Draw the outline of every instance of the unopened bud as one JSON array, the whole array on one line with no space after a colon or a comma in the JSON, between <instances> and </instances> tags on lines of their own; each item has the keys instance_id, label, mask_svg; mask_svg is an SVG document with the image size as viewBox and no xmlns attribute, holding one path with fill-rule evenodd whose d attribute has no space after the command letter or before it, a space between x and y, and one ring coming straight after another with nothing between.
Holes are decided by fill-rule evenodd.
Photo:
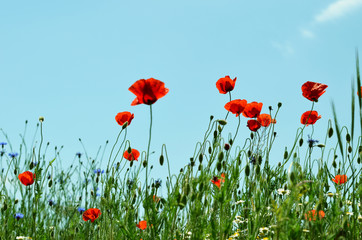
<instances>
[{"instance_id":1,"label":"unopened bud","mask_svg":"<svg viewBox=\"0 0 362 240\"><path fill-rule=\"evenodd\" d=\"M219 124L224 126L225 125L227 124L227 121L225 120L217 120Z\"/></svg>"},{"instance_id":2,"label":"unopened bud","mask_svg":"<svg viewBox=\"0 0 362 240\"><path fill-rule=\"evenodd\" d=\"M44 121L44 117L42 116L40 116L39 119L40 122L43 122Z\"/></svg>"}]
</instances>

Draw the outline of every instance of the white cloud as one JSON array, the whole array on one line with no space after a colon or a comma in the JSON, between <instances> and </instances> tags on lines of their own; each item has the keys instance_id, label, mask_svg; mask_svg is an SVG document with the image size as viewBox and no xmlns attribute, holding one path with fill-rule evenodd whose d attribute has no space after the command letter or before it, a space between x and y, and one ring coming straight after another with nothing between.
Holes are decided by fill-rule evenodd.
<instances>
[{"instance_id":1,"label":"white cloud","mask_svg":"<svg viewBox=\"0 0 362 240\"><path fill-rule=\"evenodd\" d=\"M339 0L331 4L325 9L318 14L315 18L316 23L317 22L324 22L338 18L343 16L358 8L358 7L362 6L362 0Z\"/></svg>"},{"instance_id":2,"label":"white cloud","mask_svg":"<svg viewBox=\"0 0 362 240\"><path fill-rule=\"evenodd\" d=\"M303 37L311 39L315 37L314 33L312 31L305 29L301 29L300 31Z\"/></svg>"},{"instance_id":3,"label":"white cloud","mask_svg":"<svg viewBox=\"0 0 362 240\"><path fill-rule=\"evenodd\" d=\"M282 43L276 42L272 42L272 46L277 49L285 56L292 55L294 53L294 49L289 42Z\"/></svg>"}]
</instances>

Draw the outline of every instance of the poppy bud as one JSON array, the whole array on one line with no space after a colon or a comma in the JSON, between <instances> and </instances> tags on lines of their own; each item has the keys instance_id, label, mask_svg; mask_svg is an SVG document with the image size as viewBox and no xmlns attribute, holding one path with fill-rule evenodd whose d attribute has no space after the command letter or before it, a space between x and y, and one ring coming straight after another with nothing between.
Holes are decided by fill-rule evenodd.
<instances>
[{"instance_id":1,"label":"poppy bud","mask_svg":"<svg viewBox=\"0 0 362 240\"><path fill-rule=\"evenodd\" d=\"M218 171L220 171L222 166L221 163L222 162L217 162L217 163L216 167Z\"/></svg>"},{"instance_id":2,"label":"poppy bud","mask_svg":"<svg viewBox=\"0 0 362 240\"><path fill-rule=\"evenodd\" d=\"M222 152L221 151L218 155L218 160L221 161L222 161L224 157L224 153Z\"/></svg>"},{"instance_id":3,"label":"poppy bud","mask_svg":"<svg viewBox=\"0 0 362 240\"><path fill-rule=\"evenodd\" d=\"M222 128L219 124L218 129L219 130L217 131L222 132Z\"/></svg>"},{"instance_id":4,"label":"poppy bud","mask_svg":"<svg viewBox=\"0 0 362 240\"><path fill-rule=\"evenodd\" d=\"M335 169L337 166L336 161L333 161L332 165Z\"/></svg>"},{"instance_id":5,"label":"poppy bud","mask_svg":"<svg viewBox=\"0 0 362 240\"><path fill-rule=\"evenodd\" d=\"M164 157L162 154L159 159L160 165L163 166L164 161ZM132 162L133 162L133 161L132 160Z\"/></svg>"},{"instance_id":6,"label":"poppy bud","mask_svg":"<svg viewBox=\"0 0 362 240\"><path fill-rule=\"evenodd\" d=\"M333 134L333 128L331 128L333 127L329 128L328 135L329 138L331 138Z\"/></svg>"},{"instance_id":7,"label":"poppy bud","mask_svg":"<svg viewBox=\"0 0 362 240\"><path fill-rule=\"evenodd\" d=\"M250 134L250 138L253 139L254 137L254 135L252 131Z\"/></svg>"},{"instance_id":8,"label":"poppy bud","mask_svg":"<svg viewBox=\"0 0 362 240\"><path fill-rule=\"evenodd\" d=\"M202 170L202 166L201 163L198 167L198 171L201 171Z\"/></svg>"},{"instance_id":9,"label":"poppy bud","mask_svg":"<svg viewBox=\"0 0 362 240\"><path fill-rule=\"evenodd\" d=\"M217 132L216 129L213 133L214 138L217 138Z\"/></svg>"},{"instance_id":10,"label":"poppy bud","mask_svg":"<svg viewBox=\"0 0 362 240\"><path fill-rule=\"evenodd\" d=\"M251 156L251 152L252 151L248 150L247 155L249 158Z\"/></svg>"},{"instance_id":11,"label":"poppy bud","mask_svg":"<svg viewBox=\"0 0 362 240\"><path fill-rule=\"evenodd\" d=\"M361 162L360 157L357 158L357 163L360 164Z\"/></svg>"},{"instance_id":12,"label":"poppy bud","mask_svg":"<svg viewBox=\"0 0 362 240\"><path fill-rule=\"evenodd\" d=\"M180 171L181 174L183 172L183 168L181 168Z\"/></svg>"},{"instance_id":13,"label":"poppy bud","mask_svg":"<svg viewBox=\"0 0 362 240\"><path fill-rule=\"evenodd\" d=\"M230 148L230 145L226 143L224 146L224 148L227 152Z\"/></svg>"},{"instance_id":14,"label":"poppy bud","mask_svg":"<svg viewBox=\"0 0 362 240\"><path fill-rule=\"evenodd\" d=\"M210 146L208 149L208 153L211 154L212 152L212 148Z\"/></svg>"},{"instance_id":15,"label":"poppy bud","mask_svg":"<svg viewBox=\"0 0 362 240\"><path fill-rule=\"evenodd\" d=\"M324 144L318 144L317 147L322 148L326 147L325 146Z\"/></svg>"},{"instance_id":16,"label":"poppy bud","mask_svg":"<svg viewBox=\"0 0 362 240\"><path fill-rule=\"evenodd\" d=\"M294 185L295 181L295 176L294 172L291 172L290 176L290 180Z\"/></svg>"},{"instance_id":17,"label":"poppy bud","mask_svg":"<svg viewBox=\"0 0 362 240\"><path fill-rule=\"evenodd\" d=\"M130 146L129 146L127 150L127 151L130 155L132 152L132 150Z\"/></svg>"},{"instance_id":18,"label":"poppy bud","mask_svg":"<svg viewBox=\"0 0 362 240\"><path fill-rule=\"evenodd\" d=\"M144 169L147 165L147 160L144 160L143 163L143 164Z\"/></svg>"},{"instance_id":19,"label":"poppy bud","mask_svg":"<svg viewBox=\"0 0 362 240\"><path fill-rule=\"evenodd\" d=\"M130 169L133 165L134 161L130 161Z\"/></svg>"},{"instance_id":20,"label":"poppy bud","mask_svg":"<svg viewBox=\"0 0 362 240\"><path fill-rule=\"evenodd\" d=\"M299 141L299 146L301 147L303 144L303 139L302 137Z\"/></svg>"},{"instance_id":21,"label":"poppy bud","mask_svg":"<svg viewBox=\"0 0 362 240\"><path fill-rule=\"evenodd\" d=\"M95 195L94 194L94 191L92 189L91 191L91 196Z\"/></svg>"},{"instance_id":22,"label":"poppy bud","mask_svg":"<svg viewBox=\"0 0 362 240\"><path fill-rule=\"evenodd\" d=\"M274 132L273 135L275 138L277 134L277 132Z\"/></svg>"},{"instance_id":23,"label":"poppy bud","mask_svg":"<svg viewBox=\"0 0 362 240\"><path fill-rule=\"evenodd\" d=\"M350 145L348 148L348 152L351 153L352 151L352 147Z\"/></svg>"},{"instance_id":24,"label":"poppy bud","mask_svg":"<svg viewBox=\"0 0 362 240\"><path fill-rule=\"evenodd\" d=\"M288 153L287 149L284 153L284 159L287 159L288 157Z\"/></svg>"},{"instance_id":25,"label":"poppy bud","mask_svg":"<svg viewBox=\"0 0 362 240\"><path fill-rule=\"evenodd\" d=\"M80 202L82 200L82 196L80 196L79 199Z\"/></svg>"},{"instance_id":26,"label":"poppy bud","mask_svg":"<svg viewBox=\"0 0 362 240\"><path fill-rule=\"evenodd\" d=\"M2 209L3 212L7 210L7 204L8 203L4 202Z\"/></svg>"},{"instance_id":27,"label":"poppy bud","mask_svg":"<svg viewBox=\"0 0 362 240\"><path fill-rule=\"evenodd\" d=\"M43 122L44 121L44 117L42 116L40 116L39 119L40 122Z\"/></svg>"},{"instance_id":28,"label":"poppy bud","mask_svg":"<svg viewBox=\"0 0 362 240\"><path fill-rule=\"evenodd\" d=\"M255 171L257 176L258 174L259 176L260 170L260 165L256 165Z\"/></svg>"},{"instance_id":29,"label":"poppy bud","mask_svg":"<svg viewBox=\"0 0 362 240\"><path fill-rule=\"evenodd\" d=\"M212 114L210 117L210 121L212 121L214 117Z\"/></svg>"},{"instance_id":30,"label":"poppy bud","mask_svg":"<svg viewBox=\"0 0 362 240\"><path fill-rule=\"evenodd\" d=\"M200 153L199 158L199 162L202 163L203 159L203 154Z\"/></svg>"},{"instance_id":31,"label":"poppy bud","mask_svg":"<svg viewBox=\"0 0 362 240\"><path fill-rule=\"evenodd\" d=\"M18 203L18 199L17 198L14 202L14 204L17 204Z\"/></svg>"},{"instance_id":32,"label":"poppy bud","mask_svg":"<svg viewBox=\"0 0 362 240\"><path fill-rule=\"evenodd\" d=\"M269 105L269 110L272 111L273 110L271 105L270 107Z\"/></svg>"},{"instance_id":33,"label":"poppy bud","mask_svg":"<svg viewBox=\"0 0 362 240\"><path fill-rule=\"evenodd\" d=\"M250 173L250 169L249 165L246 165L245 170L245 175L248 177Z\"/></svg>"},{"instance_id":34,"label":"poppy bud","mask_svg":"<svg viewBox=\"0 0 362 240\"><path fill-rule=\"evenodd\" d=\"M280 101L278 104L278 108L279 108L283 105L282 104Z\"/></svg>"},{"instance_id":35,"label":"poppy bud","mask_svg":"<svg viewBox=\"0 0 362 240\"><path fill-rule=\"evenodd\" d=\"M52 185L53 181L51 179L48 184L49 189Z\"/></svg>"},{"instance_id":36,"label":"poppy bud","mask_svg":"<svg viewBox=\"0 0 362 240\"><path fill-rule=\"evenodd\" d=\"M351 137L349 133L346 134L346 139L347 143L349 143L351 139Z\"/></svg>"},{"instance_id":37,"label":"poppy bud","mask_svg":"<svg viewBox=\"0 0 362 240\"><path fill-rule=\"evenodd\" d=\"M18 170L14 169L14 174L17 175L17 171Z\"/></svg>"},{"instance_id":38,"label":"poppy bud","mask_svg":"<svg viewBox=\"0 0 362 240\"><path fill-rule=\"evenodd\" d=\"M232 145L233 144L233 140L231 139L229 139L229 144Z\"/></svg>"},{"instance_id":39,"label":"poppy bud","mask_svg":"<svg viewBox=\"0 0 362 240\"><path fill-rule=\"evenodd\" d=\"M223 126L227 124L227 121L225 120L217 120L217 121L220 125L224 125Z\"/></svg>"}]
</instances>

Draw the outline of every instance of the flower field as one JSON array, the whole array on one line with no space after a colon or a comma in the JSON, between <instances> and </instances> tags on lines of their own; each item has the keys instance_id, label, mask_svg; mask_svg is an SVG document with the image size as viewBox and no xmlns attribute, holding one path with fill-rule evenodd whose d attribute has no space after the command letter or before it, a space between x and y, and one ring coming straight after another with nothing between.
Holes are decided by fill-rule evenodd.
<instances>
[{"instance_id":1,"label":"flower field","mask_svg":"<svg viewBox=\"0 0 362 240\"><path fill-rule=\"evenodd\" d=\"M339 125L337 114L332 103L334 119L329 121L327 126L318 126L318 132L325 131L325 138L321 140L314 139L315 123L323 117L322 109L316 110L318 101L329 88L326 84L307 81L300 87L302 96L310 103L310 109L301 109L300 125L290 146L274 146L278 124L278 115L283 103L268 107L259 102L251 102L246 99L233 99L232 92L238 85L237 78L223 77L216 82L216 87L220 94L225 94L225 119L216 119L211 115L203 141L196 143L195 151L177 174L172 167L172 156L167 156L167 147L163 144L160 156L150 155L150 147L153 133L152 124L152 109L157 107L157 101L166 101L168 90L166 83L153 78L137 80L129 89L136 97L129 105L133 106L144 104L149 106L150 117L147 149L135 149L132 142L127 140L127 132L132 131L134 114L127 111L119 112L115 117L115 124L119 125L120 131L108 154L102 153L102 168L97 167L96 156L75 152L74 163L69 167L59 168L53 163L59 159L59 152L49 153L43 134L46 119L39 117L39 132L32 143L23 142L18 149L14 149L4 129L0 138L1 183L0 216L1 220L0 239L154 239L179 240L184 239L209 240L244 239L362 239L362 163L362 100L358 56L357 58L357 72L351 95L351 122L348 127ZM150 172L155 164L160 164L168 174L167 179L160 180ZM246 121L250 135L244 137L244 142L236 141L241 121ZM237 117L238 123L232 135L223 131L228 119ZM270 154L273 148L285 148L284 156L271 163ZM335 147L326 149L328 141L336 141ZM160 194L160 187L167 191Z\"/></svg>"}]
</instances>

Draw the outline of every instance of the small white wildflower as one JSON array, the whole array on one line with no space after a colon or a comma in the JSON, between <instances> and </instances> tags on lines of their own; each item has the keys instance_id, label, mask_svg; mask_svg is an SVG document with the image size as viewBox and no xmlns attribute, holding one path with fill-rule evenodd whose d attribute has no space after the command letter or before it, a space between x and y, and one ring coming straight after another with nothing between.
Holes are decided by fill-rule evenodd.
<instances>
[{"instance_id":1,"label":"small white wildflower","mask_svg":"<svg viewBox=\"0 0 362 240\"><path fill-rule=\"evenodd\" d=\"M31 237L19 236L17 236L16 239L33 239Z\"/></svg>"},{"instance_id":2,"label":"small white wildflower","mask_svg":"<svg viewBox=\"0 0 362 240\"><path fill-rule=\"evenodd\" d=\"M234 205L239 205L237 204L245 203L245 201L244 200L240 200L236 202L235 201Z\"/></svg>"},{"instance_id":3,"label":"small white wildflower","mask_svg":"<svg viewBox=\"0 0 362 240\"><path fill-rule=\"evenodd\" d=\"M307 233L311 232L307 229L303 229L303 232Z\"/></svg>"},{"instance_id":4,"label":"small white wildflower","mask_svg":"<svg viewBox=\"0 0 362 240\"><path fill-rule=\"evenodd\" d=\"M348 215L352 216L353 214L353 212L346 212L346 215Z\"/></svg>"},{"instance_id":5,"label":"small white wildflower","mask_svg":"<svg viewBox=\"0 0 362 240\"><path fill-rule=\"evenodd\" d=\"M277 190L278 194L281 195L289 195L290 194L290 190L286 190L283 188L281 188Z\"/></svg>"},{"instance_id":6,"label":"small white wildflower","mask_svg":"<svg viewBox=\"0 0 362 240\"><path fill-rule=\"evenodd\" d=\"M348 200L346 202L347 205L352 205L352 201Z\"/></svg>"},{"instance_id":7,"label":"small white wildflower","mask_svg":"<svg viewBox=\"0 0 362 240\"><path fill-rule=\"evenodd\" d=\"M269 228L265 227L264 227L263 227L259 229L260 233L266 234L267 232L268 234Z\"/></svg>"}]
</instances>

